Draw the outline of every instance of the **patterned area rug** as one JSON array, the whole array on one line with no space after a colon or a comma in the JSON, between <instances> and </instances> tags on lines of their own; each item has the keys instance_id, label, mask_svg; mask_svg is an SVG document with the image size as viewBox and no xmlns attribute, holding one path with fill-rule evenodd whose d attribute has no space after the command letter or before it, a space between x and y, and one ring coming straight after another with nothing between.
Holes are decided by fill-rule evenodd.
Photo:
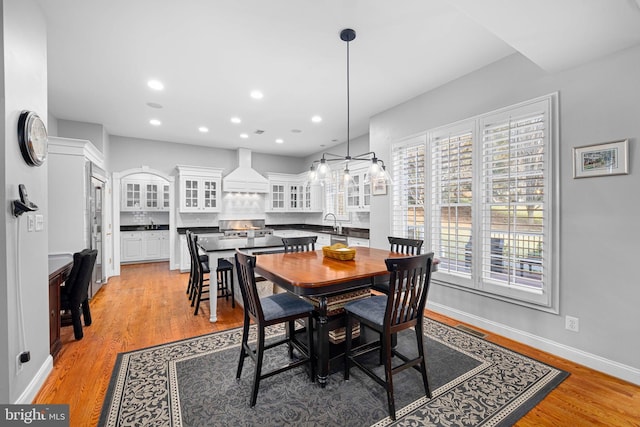
<instances>
[{"instance_id":1,"label":"patterned area rug","mask_svg":"<svg viewBox=\"0 0 640 427\"><path fill-rule=\"evenodd\" d=\"M378 426L399 425L468 426L510 426L537 404L554 388L567 377L568 373L433 320L425 319L426 349L429 380L433 397L425 398L420 375L413 369L406 370L394 376L394 383L397 421L393 422L388 416L385 390L356 368L352 368L350 381L344 382L341 370L331 375L327 387L323 389L311 383L304 368L295 369L261 381L256 407L248 408L254 364L246 359L240 383L235 380L241 329L235 329L126 353L118 356L99 422L100 426L164 425L169 426L286 426ZM266 352L264 370L286 361L286 346ZM412 330L398 336L398 345L409 355L415 354L415 336ZM273 328L268 333L272 337L283 333L283 329Z\"/></svg>"}]
</instances>

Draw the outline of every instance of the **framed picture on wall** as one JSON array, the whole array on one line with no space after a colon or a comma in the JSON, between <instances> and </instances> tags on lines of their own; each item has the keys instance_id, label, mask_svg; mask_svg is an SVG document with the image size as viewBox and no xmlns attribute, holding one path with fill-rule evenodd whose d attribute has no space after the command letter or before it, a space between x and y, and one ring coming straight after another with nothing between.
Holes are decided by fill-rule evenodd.
<instances>
[{"instance_id":1,"label":"framed picture on wall","mask_svg":"<svg viewBox=\"0 0 640 427\"><path fill-rule=\"evenodd\" d=\"M612 175L628 174L628 139L573 148L573 178L581 178Z\"/></svg>"},{"instance_id":2,"label":"framed picture on wall","mask_svg":"<svg viewBox=\"0 0 640 427\"><path fill-rule=\"evenodd\" d=\"M371 181L371 191L372 195L386 195L387 193L387 187L386 182L384 178L373 178Z\"/></svg>"}]
</instances>

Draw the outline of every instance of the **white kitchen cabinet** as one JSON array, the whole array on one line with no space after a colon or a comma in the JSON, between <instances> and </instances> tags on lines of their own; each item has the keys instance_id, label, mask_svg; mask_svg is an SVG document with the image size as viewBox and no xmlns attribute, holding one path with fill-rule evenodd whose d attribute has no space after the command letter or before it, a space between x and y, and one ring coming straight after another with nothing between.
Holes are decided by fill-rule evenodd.
<instances>
[{"instance_id":1,"label":"white kitchen cabinet","mask_svg":"<svg viewBox=\"0 0 640 427\"><path fill-rule=\"evenodd\" d=\"M288 211L292 212L295 211L301 211L303 208L304 188L302 183L296 182L291 182L288 186Z\"/></svg>"},{"instance_id":2,"label":"white kitchen cabinet","mask_svg":"<svg viewBox=\"0 0 640 427\"><path fill-rule=\"evenodd\" d=\"M161 235L161 242L160 259L169 259L170 257L170 239L169 230L163 230L165 231L160 231Z\"/></svg>"},{"instance_id":3,"label":"white kitchen cabinet","mask_svg":"<svg viewBox=\"0 0 640 427\"><path fill-rule=\"evenodd\" d=\"M270 190L269 195L269 201L266 208L267 211L276 212L284 212L287 210L286 201L286 193L288 186L287 182L281 181L270 181L269 186Z\"/></svg>"},{"instance_id":4,"label":"white kitchen cabinet","mask_svg":"<svg viewBox=\"0 0 640 427\"><path fill-rule=\"evenodd\" d=\"M370 212L371 192L371 188L368 173L368 168L352 170L351 175L352 179L347 187L347 194L346 203L348 211Z\"/></svg>"},{"instance_id":5,"label":"white kitchen cabinet","mask_svg":"<svg viewBox=\"0 0 640 427\"><path fill-rule=\"evenodd\" d=\"M122 181L122 188L121 195L122 199L121 204L121 211L138 211L142 210L143 202L143 187L145 183L143 180L135 178L124 178Z\"/></svg>"},{"instance_id":6,"label":"white kitchen cabinet","mask_svg":"<svg viewBox=\"0 0 640 427\"><path fill-rule=\"evenodd\" d=\"M144 259L143 252L144 247L143 238L143 232L121 232L121 261L126 262L139 261Z\"/></svg>"},{"instance_id":7,"label":"white kitchen cabinet","mask_svg":"<svg viewBox=\"0 0 640 427\"><path fill-rule=\"evenodd\" d=\"M121 188L121 211L169 211L170 188L169 185L165 180L150 174L137 174L122 179Z\"/></svg>"},{"instance_id":8,"label":"white kitchen cabinet","mask_svg":"<svg viewBox=\"0 0 640 427\"><path fill-rule=\"evenodd\" d=\"M221 187L222 169L216 168L211 168L187 166L179 166L176 167L178 171L180 193L180 212L187 213L203 213L220 212L221 208Z\"/></svg>"},{"instance_id":9,"label":"white kitchen cabinet","mask_svg":"<svg viewBox=\"0 0 640 427\"><path fill-rule=\"evenodd\" d=\"M169 259L169 231L157 231L139 231L121 232L121 262L153 261Z\"/></svg>"},{"instance_id":10,"label":"white kitchen cabinet","mask_svg":"<svg viewBox=\"0 0 640 427\"><path fill-rule=\"evenodd\" d=\"M294 174L270 173L268 176L270 189L266 206L267 212L322 212L322 186L318 183L311 183L307 181L307 173L299 174Z\"/></svg>"},{"instance_id":11,"label":"white kitchen cabinet","mask_svg":"<svg viewBox=\"0 0 640 427\"><path fill-rule=\"evenodd\" d=\"M322 186L318 183L304 182L303 205L303 212L323 212L322 199Z\"/></svg>"},{"instance_id":12,"label":"white kitchen cabinet","mask_svg":"<svg viewBox=\"0 0 640 427\"><path fill-rule=\"evenodd\" d=\"M350 237L349 236L348 242L350 247L369 247L369 239Z\"/></svg>"}]
</instances>

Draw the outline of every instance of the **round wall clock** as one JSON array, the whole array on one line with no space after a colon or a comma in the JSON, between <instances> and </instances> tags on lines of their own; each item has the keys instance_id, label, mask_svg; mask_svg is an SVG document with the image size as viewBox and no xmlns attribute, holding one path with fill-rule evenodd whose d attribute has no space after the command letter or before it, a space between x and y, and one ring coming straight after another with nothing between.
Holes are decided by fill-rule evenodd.
<instances>
[{"instance_id":1,"label":"round wall clock","mask_svg":"<svg viewBox=\"0 0 640 427\"><path fill-rule=\"evenodd\" d=\"M35 112L25 110L20 115L18 123L18 139L22 155L27 164L31 166L39 166L43 164L47 155L48 137L46 128L44 123Z\"/></svg>"}]
</instances>

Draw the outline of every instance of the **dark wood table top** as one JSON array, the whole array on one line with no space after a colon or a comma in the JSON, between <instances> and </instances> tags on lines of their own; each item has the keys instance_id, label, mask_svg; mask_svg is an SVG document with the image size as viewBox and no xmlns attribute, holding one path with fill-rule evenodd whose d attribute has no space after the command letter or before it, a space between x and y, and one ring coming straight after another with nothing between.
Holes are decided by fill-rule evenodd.
<instances>
[{"instance_id":1,"label":"dark wood table top","mask_svg":"<svg viewBox=\"0 0 640 427\"><path fill-rule=\"evenodd\" d=\"M296 294L308 296L321 295L343 292L349 289L369 283L373 277L388 274L385 259L393 257L402 257L406 255L375 248L357 247L355 259L348 261L337 260L324 256L322 250L306 252L257 255L255 270L258 274Z\"/></svg>"}]
</instances>

